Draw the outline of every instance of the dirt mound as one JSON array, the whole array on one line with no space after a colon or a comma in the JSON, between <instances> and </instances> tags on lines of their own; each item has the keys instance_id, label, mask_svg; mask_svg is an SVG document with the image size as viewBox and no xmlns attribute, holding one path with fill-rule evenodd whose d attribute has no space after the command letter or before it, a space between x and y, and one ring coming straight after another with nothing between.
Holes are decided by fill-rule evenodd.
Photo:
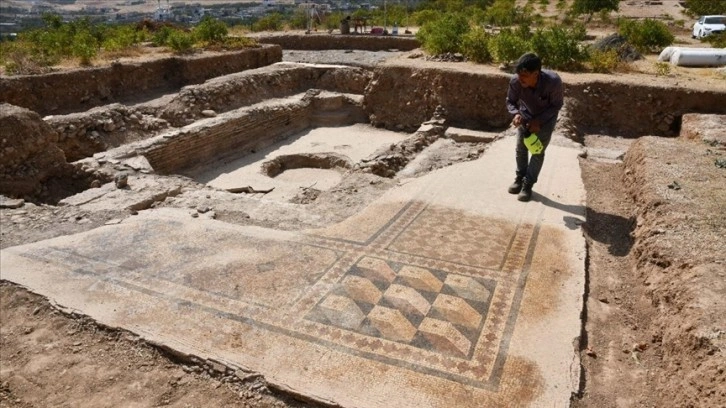
<instances>
[{"instance_id":1,"label":"dirt mound","mask_svg":"<svg viewBox=\"0 0 726 408\"><path fill-rule=\"evenodd\" d=\"M625 181L638 208L633 250L639 279L645 288L645 292L656 311L650 326L651 345L661 357L652 362L658 364L657 391L670 406L726 406L726 375L723 364L726 347L726 279L723 254L723 238L726 234L726 191L723 187L726 171L715 164L726 155L726 149L701 142L679 139L671 140L645 136L633 144L625 159Z\"/></svg>"},{"instance_id":2,"label":"dirt mound","mask_svg":"<svg viewBox=\"0 0 726 408\"><path fill-rule=\"evenodd\" d=\"M0 154L0 194L16 197L31 196L41 196L45 193L43 184L50 178L73 175L74 167L68 164L62 150L57 146L58 134L34 112L23 108L3 103L0 107L0 126L3 130Z\"/></svg>"}]
</instances>

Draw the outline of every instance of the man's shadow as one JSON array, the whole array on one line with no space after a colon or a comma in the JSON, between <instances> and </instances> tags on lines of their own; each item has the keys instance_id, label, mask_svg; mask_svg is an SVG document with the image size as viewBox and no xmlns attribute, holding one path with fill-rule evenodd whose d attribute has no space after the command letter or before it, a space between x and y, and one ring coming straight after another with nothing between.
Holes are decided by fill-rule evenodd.
<instances>
[{"instance_id":1,"label":"man's shadow","mask_svg":"<svg viewBox=\"0 0 726 408\"><path fill-rule=\"evenodd\" d=\"M624 256L628 254L633 244L633 239L632 234L635 223L635 218L631 217L627 218L612 214L602 213L591 208L580 205L573 205L560 203L549 198L533 192L532 200L553 208L573 214L575 216L564 216L563 219L567 227L574 230L581 226L586 234L592 239L605 244L609 246L608 252L612 255L617 256ZM585 223L581 218L584 209Z\"/></svg>"}]
</instances>

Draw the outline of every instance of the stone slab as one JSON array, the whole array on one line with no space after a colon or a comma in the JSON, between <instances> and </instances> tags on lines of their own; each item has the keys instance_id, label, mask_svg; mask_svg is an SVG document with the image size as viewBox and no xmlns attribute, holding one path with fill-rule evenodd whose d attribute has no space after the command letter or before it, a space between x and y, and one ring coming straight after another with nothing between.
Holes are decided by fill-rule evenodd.
<instances>
[{"instance_id":1,"label":"stone slab","mask_svg":"<svg viewBox=\"0 0 726 408\"><path fill-rule=\"evenodd\" d=\"M513 176L514 138L507 137L494 143L480 159L444 168L393 189L355 217L328 228L295 233L227 224L216 220L189 217L185 210L151 209L118 223L79 234L1 250L0 277L21 285L110 326L121 327L182 352L263 374L267 381L317 399L347 407L398 407L567 406L579 383L578 341L584 279L585 242L578 225L584 221L584 196L577 157L580 149L552 143L533 201L524 204L505 191Z\"/></svg>"}]
</instances>

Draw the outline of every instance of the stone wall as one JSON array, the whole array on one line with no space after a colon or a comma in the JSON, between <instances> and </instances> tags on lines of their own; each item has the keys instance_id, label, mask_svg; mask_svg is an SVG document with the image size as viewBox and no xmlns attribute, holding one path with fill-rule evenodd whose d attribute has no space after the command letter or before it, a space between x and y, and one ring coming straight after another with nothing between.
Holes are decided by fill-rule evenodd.
<instances>
[{"instance_id":1,"label":"stone wall","mask_svg":"<svg viewBox=\"0 0 726 408\"><path fill-rule=\"evenodd\" d=\"M683 115L690 113L726 114L726 87L709 90L696 90L671 87L640 85L600 81L592 81L587 83L575 84L566 84L566 104L568 112L579 133L609 134L625 137L636 137L646 135L651 135L675 137L679 134Z\"/></svg>"},{"instance_id":2,"label":"stone wall","mask_svg":"<svg viewBox=\"0 0 726 408\"><path fill-rule=\"evenodd\" d=\"M277 141L304 130L310 126L310 115L309 104L302 101L295 103L287 103L262 109L252 109L242 114L221 115L215 118L204 120L188 127L161 135L156 143L149 148L138 152L146 158L157 173L164 174L182 173L222 160L232 154L240 157L257 151Z\"/></svg>"},{"instance_id":3,"label":"stone wall","mask_svg":"<svg viewBox=\"0 0 726 408\"><path fill-rule=\"evenodd\" d=\"M495 130L508 126L511 119L505 108L506 92L510 75L505 73L487 73L455 68L450 64L445 68L417 67L414 61L398 64L390 64L376 68L373 77L365 91L365 109L373 125L390 129L412 131L422 122L431 118L438 104L446 110L447 125L475 130ZM565 108L561 114L560 128L575 139L586 133L606 134L625 137L636 137L644 135L677 136L681 126L682 115L690 113L726 114L726 88L703 90L599 80L583 81L574 75L563 76L565 84ZM575 77L577 81L567 81Z\"/></svg>"},{"instance_id":4,"label":"stone wall","mask_svg":"<svg viewBox=\"0 0 726 408\"><path fill-rule=\"evenodd\" d=\"M358 123L364 120L360 98L353 95L324 92L317 90L298 95L229 112L213 118L201 120L183 128L166 132L145 143L139 144L139 148L135 149L135 154L144 156L158 174L188 174L199 168L204 168L229 158L237 158L253 153L293 135L324 122L329 126L338 126ZM119 156L129 156L126 152Z\"/></svg>"},{"instance_id":5,"label":"stone wall","mask_svg":"<svg viewBox=\"0 0 726 408\"><path fill-rule=\"evenodd\" d=\"M34 112L27 109L0 102L0 129L2 129L0 143L0 195L6 195L12 197L22 197L28 195L39 195L42 191L43 183L51 177L56 177L73 173L73 168L67 162L63 152L56 144L58 140L58 134Z\"/></svg>"},{"instance_id":6,"label":"stone wall","mask_svg":"<svg viewBox=\"0 0 726 408\"><path fill-rule=\"evenodd\" d=\"M372 74L364 69L351 67L315 66L295 64L276 64L272 66L233 74L213 79L201 84L187 87L171 98L159 113L159 117L169 122L174 126L181 126L191 123L201 117L204 110L211 110L220 113L261 102L269 99L286 97L294 94L301 93L313 88L345 93L362 94Z\"/></svg>"},{"instance_id":7,"label":"stone wall","mask_svg":"<svg viewBox=\"0 0 726 408\"><path fill-rule=\"evenodd\" d=\"M276 44L287 50L323 50L334 49L378 51L390 50L409 51L420 47L420 43L414 36L394 36L390 35L384 36L362 35L350 34L352 35L330 34L311 34L309 35L265 35L253 36L261 43Z\"/></svg>"},{"instance_id":8,"label":"stone wall","mask_svg":"<svg viewBox=\"0 0 726 408\"><path fill-rule=\"evenodd\" d=\"M511 119L504 106L509 77L505 74L497 75L488 75L470 72L405 66L384 66L376 69L373 79L365 91L365 108L373 125L398 130L415 131L422 122L431 118L437 106L442 106L446 112L447 125L477 130L488 130L506 127Z\"/></svg>"},{"instance_id":9,"label":"stone wall","mask_svg":"<svg viewBox=\"0 0 726 408\"><path fill-rule=\"evenodd\" d=\"M274 45L264 45L259 48L248 49L220 54L211 54L183 57L171 57L151 61L128 64L115 64L105 67L81 69L34 76L17 76L0 78L0 101L23 107L37 112L41 115L70 113L89 109L93 107L136 98L168 90L175 90L185 85L200 83L208 79L281 61L282 53L281 47Z\"/></svg>"}]
</instances>

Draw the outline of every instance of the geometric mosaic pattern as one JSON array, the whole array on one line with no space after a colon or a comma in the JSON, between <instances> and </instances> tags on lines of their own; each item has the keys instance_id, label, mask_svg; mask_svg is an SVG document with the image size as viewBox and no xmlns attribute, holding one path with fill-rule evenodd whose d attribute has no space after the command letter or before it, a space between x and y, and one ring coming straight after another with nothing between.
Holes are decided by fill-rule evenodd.
<instances>
[{"instance_id":1,"label":"geometric mosaic pattern","mask_svg":"<svg viewBox=\"0 0 726 408\"><path fill-rule=\"evenodd\" d=\"M509 245L515 227L511 223L463 214L459 211L450 208L430 207L420 213L411 224L388 248L404 253L425 254L436 259L486 268L499 268Z\"/></svg>"},{"instance_id":2,"label":"geometric mosaic pattern","mask_svg":"<svg viewBox=\"0 0 726 408\"><path fill-rule=\"evenodd\" d=\"M153 246L132 245L116 240L114 245L82 247L60 245L35 248L22 256L65 266L80 276L97 276L105 282L173 300L176 304L197 308L222 319L231 319L341 352L479 388L494 389L498 388L527 275L526 266L539 230L532 224L508 224L494 219L429 205L417 200L393 204L400 208L385 224L358 241L314 234L299 235L287 240L272 240L239 234L235 229L208 231L194 225L161 220L116 227L127 228L157 243ZM92 235L100 242L112 242L115 228L93 230ZM207 251L211 239L228 253ZM130 241L137 235L121 234ZM166 239L178 233L179 239Z\"/></svg>"},{"instance_id":3,"label":"geometric mosaic pattern","mask_svg":"<svg viewBox=\"0 0 726 408\"><path fill-rule=\"evenodd\" d=\"M358 242L321 236L309 236L307 243L341 253L341 257L296 305L302 318L293 325L296 332L317 338L319 342L342 351L478 387L496 389L507 354L508 343L519 309L521 291L526 280L526 262L537 233L534 224L514 224L413 201L405 205L386 225L363 241Z\"/></svg>"},{"instance_id":4,"label":"geometric mosaic pattern","mask_svg":"<svg viewBox=\"0 0 726 408\"><path fill-rule=\"evenodd\" d=\"M374 257L363 257L352 266L340 282L308 314L307 319L368 335L378 337L459 358L470 358L483 326L495 286L494 281L397 263Z\"/></svg>"}]
</instances>

